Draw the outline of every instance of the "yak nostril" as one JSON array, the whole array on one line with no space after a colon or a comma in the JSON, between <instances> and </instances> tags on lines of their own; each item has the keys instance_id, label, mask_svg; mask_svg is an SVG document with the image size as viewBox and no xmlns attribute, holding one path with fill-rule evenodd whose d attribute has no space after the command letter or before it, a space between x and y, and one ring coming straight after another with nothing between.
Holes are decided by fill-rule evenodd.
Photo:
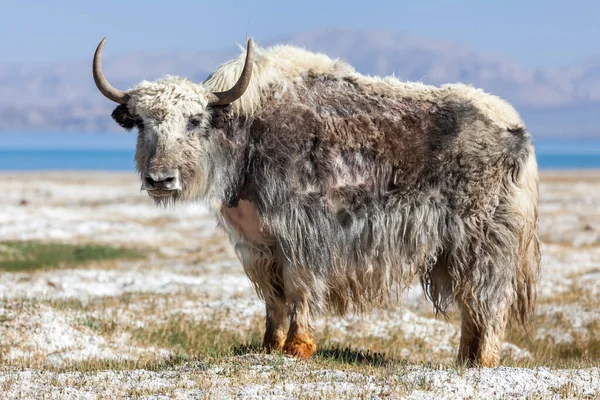
<instances>
[{"instance_id":1,"label":"yak nostril","mask_svg":"<svg viewBox=\"0 0 600 400\"><path fill-rule=\"evenodd\" d=\"M163 179L156 180L151 176L146 176L144 179L146 186L149 190L168 190L177 189L171 186L176 185L177 181L177 176L169 176Z\"/></svg>"},{"instance_id":2,"label":"yak nostril","mask_svg":"<svg viewBox=\"0 0 600 400\"><path fill-rule=\"evenodd\" d=\"M145 179L146 183L149 187L154 187L155 181L150 177L146 177Z\"/></svg>"}]
</instances>

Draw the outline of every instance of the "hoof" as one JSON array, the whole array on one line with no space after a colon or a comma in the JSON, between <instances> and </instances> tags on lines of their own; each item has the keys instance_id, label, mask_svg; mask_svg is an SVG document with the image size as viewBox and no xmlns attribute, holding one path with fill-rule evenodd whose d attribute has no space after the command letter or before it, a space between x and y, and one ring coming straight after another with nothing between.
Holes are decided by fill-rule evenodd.
<instances>
[{"instance_id":1,"label":"hoof","mask_svg":"<svg viewBox=\"0 0 600 400\"><path fill-rule=\"evenodd\" d=\"M263 342L263 346L264 350L268 353L275 351L282 351L285 343L285 335L271 335L268 337L265 335Z\"/></svg>"},{"instance_id":2,"label":"hoof","mask_svg":"<svg viewBox=\"0 0 600 400\"><path fill-rule=\"evenodd\" d=\"M317 348L313 338L309 337L294 337L294 338L286 342L283 348L283 352L291 356L303 359L308 359L316 352Z\"/></svg>"}]
</instances>

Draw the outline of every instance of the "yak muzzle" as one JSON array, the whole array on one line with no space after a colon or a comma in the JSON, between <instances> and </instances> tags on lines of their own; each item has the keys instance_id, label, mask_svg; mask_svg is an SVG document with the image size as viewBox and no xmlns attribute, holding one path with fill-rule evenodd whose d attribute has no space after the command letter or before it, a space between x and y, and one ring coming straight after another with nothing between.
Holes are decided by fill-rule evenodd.
<instances>
[{"instance_id":1,"label":"yak muzzle","mask_svg":"<svg viewBox=\"0 0 600 400\"><path fill-rule=\"evenodd\" d=\"M142 189L147 191L150 196L160 197L171 196L177 191L181 190L181 186L178 169L171 171L166 171L149 173L143 178Z\"/></svg>"}]
</instances>

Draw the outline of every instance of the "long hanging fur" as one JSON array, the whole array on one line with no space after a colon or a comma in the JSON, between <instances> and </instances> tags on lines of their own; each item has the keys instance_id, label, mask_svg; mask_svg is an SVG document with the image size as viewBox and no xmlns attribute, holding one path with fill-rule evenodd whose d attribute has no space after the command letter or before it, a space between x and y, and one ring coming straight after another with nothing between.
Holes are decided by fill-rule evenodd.
<instances>
[{"instance_id":1,"label":"long hanging fur","mask_svg":"<svg viewBox=\"0 0 600 400\"><path fill-rule=\"evenodd\" d=\"M396 300L399 292L418 277L437 311L444 312L453 301L468 305L469 320L476 326L487 326L491 321L502 320L506 308L519 321L526 321L533 311L540 256L537 227L538 175L530 136L516 111L505 101L464 84L436 86L361 75L346 63L286 45L257 50L249 88L239 100L227 107L209 107L206 92L226 90L234 84L243 66L244 55L218 68L202 85L172 77L154 82L143 82L128 92L132 100L115 114L118 122L129 128L136 124L141 128L136 159L139 171L178 166L185 186L175 199L205 198L229 232L247 272L259 295L270 303L284 301L290 284L307 298L313 313L328 309L340 314L361 311ZM256 225L244 233L234 226L231 213L252 213ZM196 118L192 128L186 120Z\"/></svg>"}]
</instances>

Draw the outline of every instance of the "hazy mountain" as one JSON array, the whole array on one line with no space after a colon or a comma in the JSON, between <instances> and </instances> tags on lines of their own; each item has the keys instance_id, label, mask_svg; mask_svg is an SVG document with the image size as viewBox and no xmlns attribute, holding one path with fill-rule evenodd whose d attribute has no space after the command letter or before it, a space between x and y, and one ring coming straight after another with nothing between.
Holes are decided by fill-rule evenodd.
<instances>
[{"instance_id":1,"label":"hazy mountain","mask_svg":"<svg viewBox=\"0 0 600 400\"><path fill-rule=\"evenodd\" d=\"M573 99L573 85L567 80L549 71L530 71L497 56L478 53L456 44L445 42L432 42L398 33L388 32L369 32L330 30L305 33L292 36L289 41L317 51L322 51L332 56L339 57L347 60L362 72L379 75L394 74L401 79L422 81L433 84L441 84L451 82L459 82L471 83L509 99L517 105L547 106L567 104Z\"/></svg>"},{"instance_id":2,"label":"hazy mountain","mask_svg":"<svg viewBox=\"0 0 600 400\"><path fill-rule=\"evenodd\" d=\"M265 46L277 43L291 43L349 61L358 71L373 75L394 74L402 80L416 80L434 84L461 82L469 83L499 95L513 103L523 115L530 129L540 135L600 135L600 57L590 59L566 69L528 69L498 56L477 52L455 43L426 40L390 31L363 31L328 29L285 36L261 45ZM90 48L90 59L78 62L49 65L20 65L0 66L0 131L104 131L119 129L109 118L113 104L98 94L91 77L91 55L94 48ZM200 82L219 64L238 54L239 50L232 46L224 51L189 51L138 53L112 55L109 50L104 63L105 73L116 87L126 88L143 79L152 79L168 74L184 76Z\"/></svg>"}]
</instances>

